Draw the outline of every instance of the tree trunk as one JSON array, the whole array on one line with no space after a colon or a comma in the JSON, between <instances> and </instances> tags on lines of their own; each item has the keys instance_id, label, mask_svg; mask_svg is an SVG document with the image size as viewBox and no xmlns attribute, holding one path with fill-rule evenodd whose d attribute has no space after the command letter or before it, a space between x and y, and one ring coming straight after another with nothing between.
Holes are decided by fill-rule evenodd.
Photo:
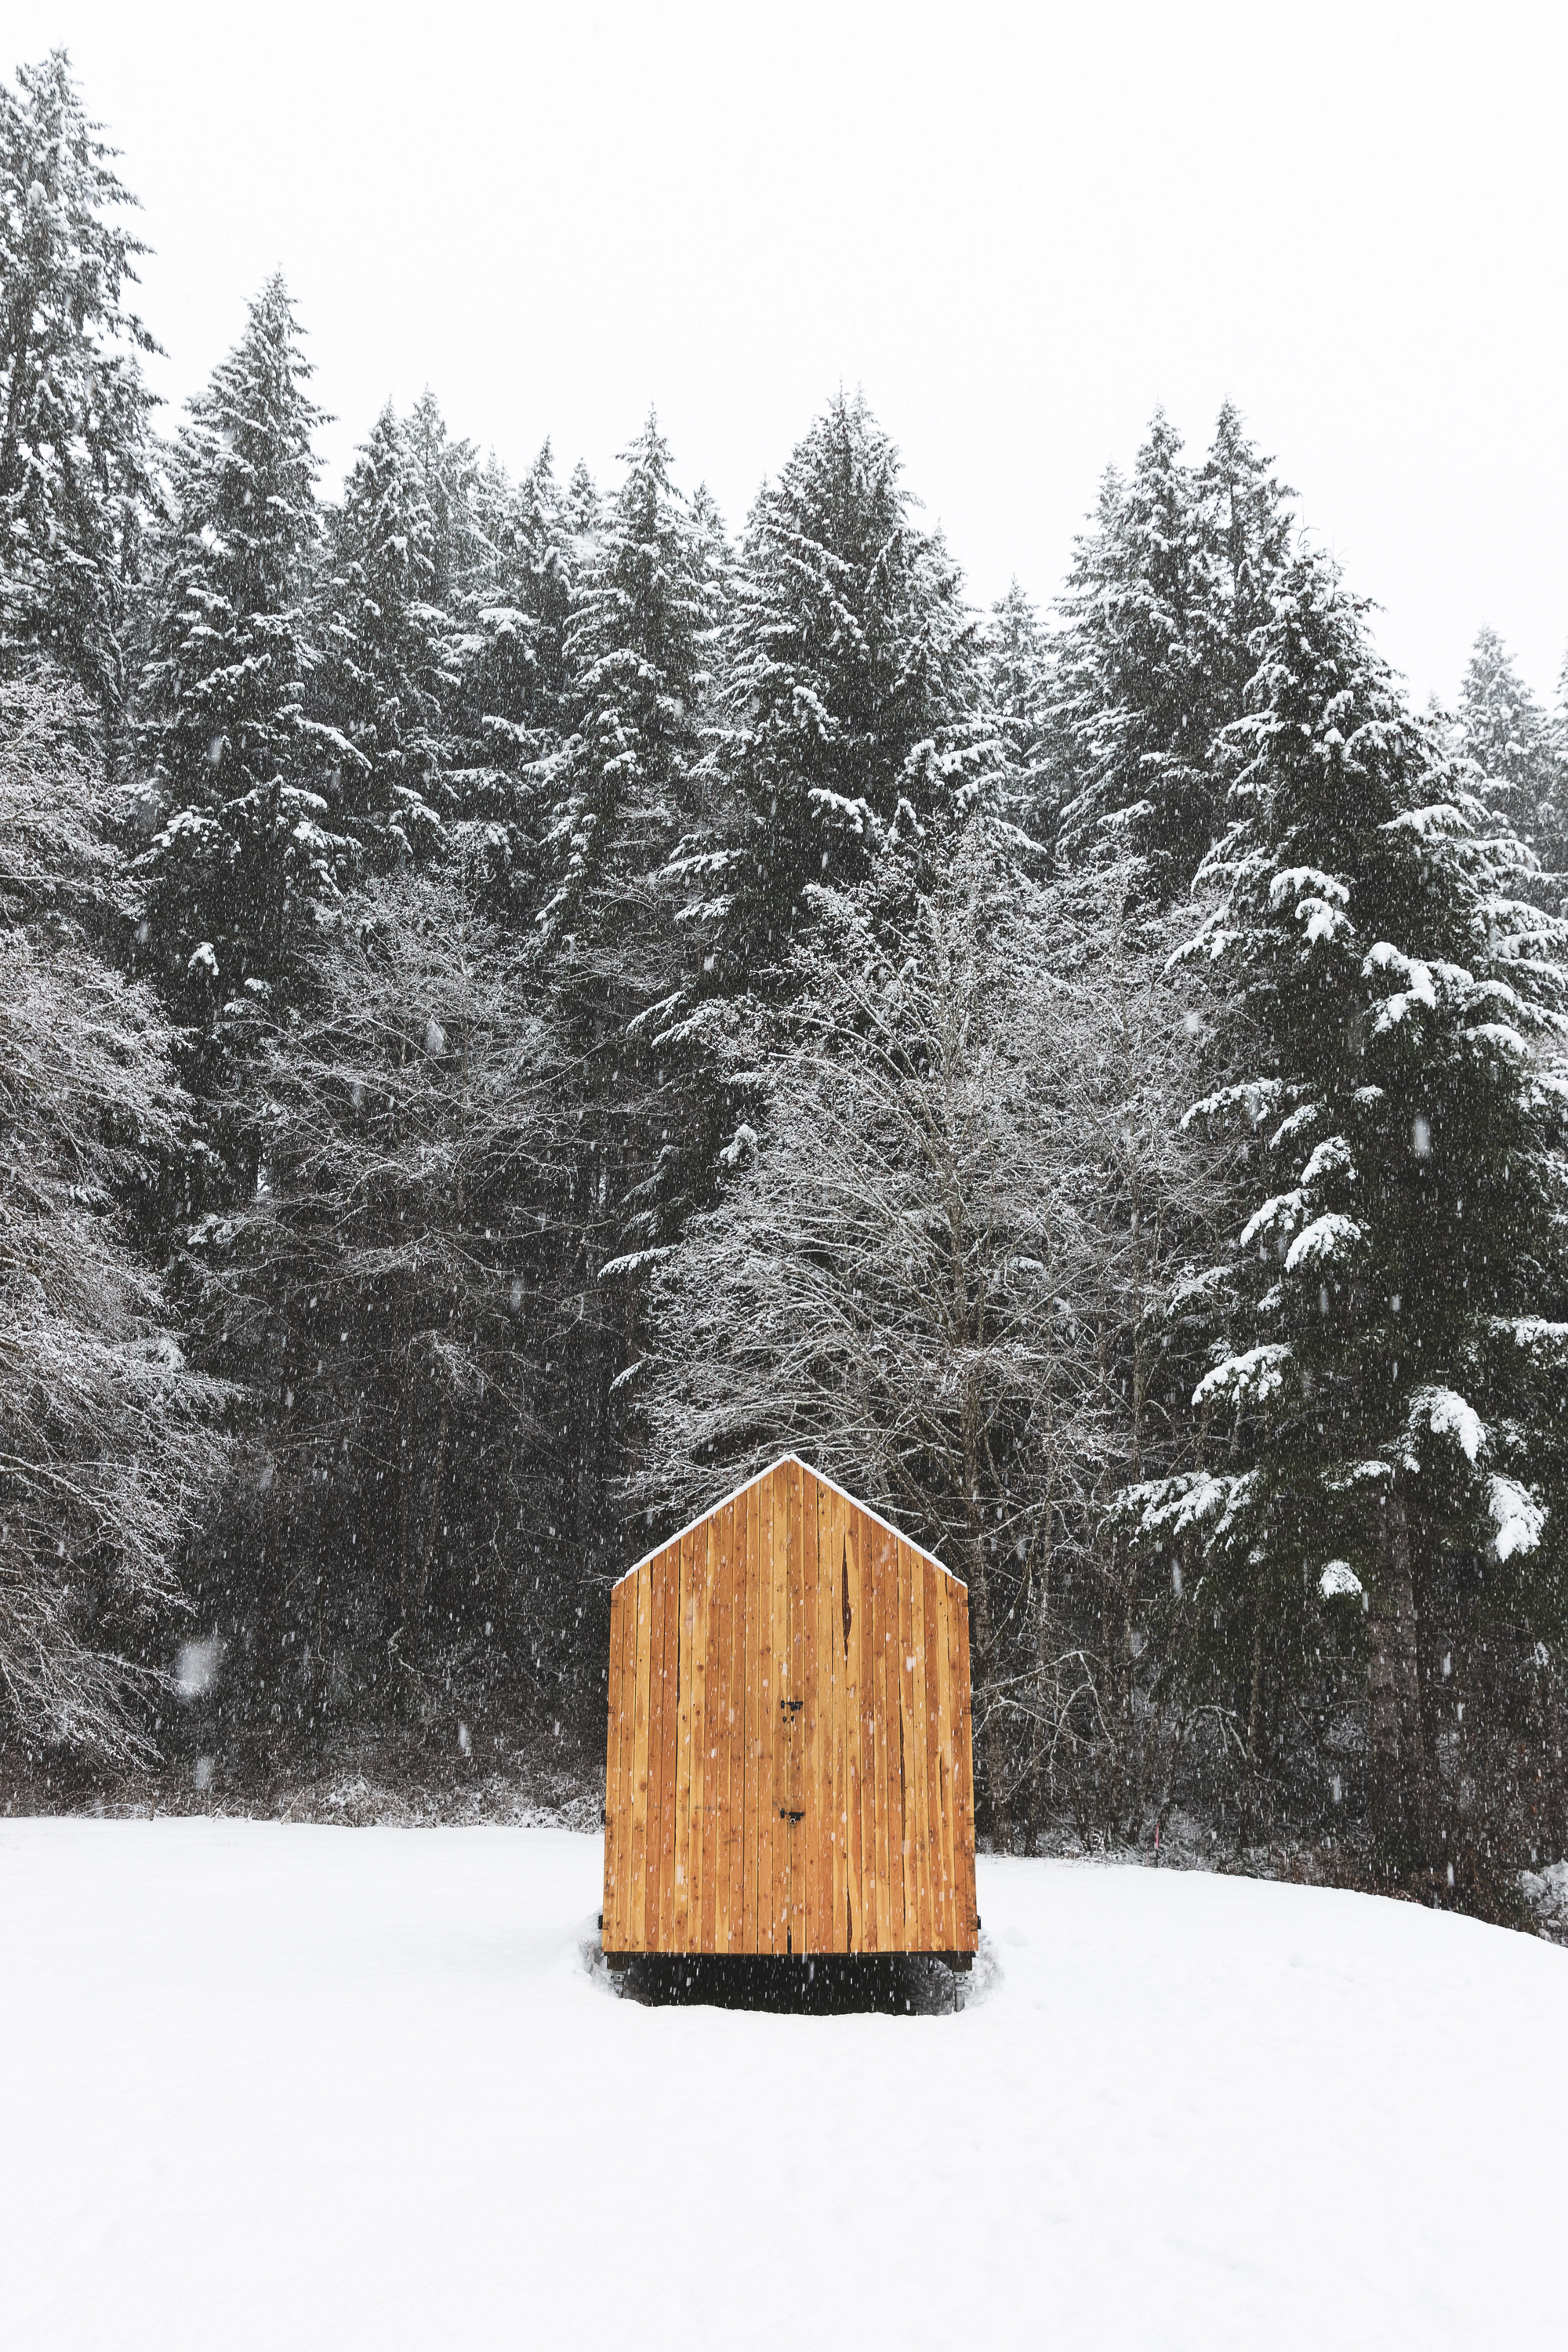
<instances>
[{"instance_id":1,"label":"tree trunk","mask_svg":"<svg viewBox=\"0 0 1568 2352\"><path fill-rule=\"evenodd\" d=\"M1389 1861L1405 1865L1428 1859L1429 1827L1425 1747L1422 1731L1417 1652L1417 1627L1409 1527L1404 1493L1396 1476L1384 1509L1382 1569L1371 1599L1369 1685L1369 1795L1373 1833Z\"/></svg>"},{"instance_id":2,"label":"tree trunk","mask_svg":"<svg viewBox=\"0 0 1568 2352\"><path fill-rule=\"evenodd\" d=\"M1044 1717L1047 1692L1053 1681L1051 1583L1054 1547L1054 1504L1047 1498L1044 1556L1038 1575L1039 1590L1037 1614L1037 1709L1031 1760L1026 1851L1035 1852L1044 1815L1046 1741Z\"/></svg>"},{"instance_id":3,"label":"tree trunk","mask_svg":"<svg viewBox=\"0 0 1568 2352\"><path fill-rule=\"evenodd\" d=\"M1568 1769L1565 1766L1562 1693L1558 1664L1555 1660L1543 1670L1546 1685L1547 1764L1549 1797L1548 1825L1552 1845L1552 1860L1568 1859Z\"/></svg>"},{"instance_id":4,"label":"tree trunk","mask_svg":"<svg viewBox=\"0 0 1568 2352\"><path fill-rule=\"evenodd\" d=\"M423 1614L428 1590L431 1561L437 1531L449 1421L449 1402L444 1398L440 1411L428 1521L421 1555L411 1614L414 1648L418 1649L422 1641Z\"/></svg>"},{"instance_id":5,"label":"tree trunk","mask_svg":"<svg viewBox=\"0 0 1568 2352\"><path fill-rule=\"evenodd\" d=\"M986 1706L984 1747L987 1793L990 1805L994 1850L1004 1854L1011 1850L1011 1829L1007 1808L1005 1766L1000 1723L994 1706ZM975 1620L973 1648L976 1662L982 1662L982 1675L973 1697L978 1697L992 1677L993 1633L987 1576L984 1562L984 1535L978 1533L973 1541L972 1596Z\"/></svg>"},{"instance_id":6,"label":"tree trunk","mask_svg":"<svg viewBox=\"0 0 1568 2352\"><path fill-rule=\"evenodd\" d=\"M1256 1841L1257 1791L1257 1768L1263 1679L1263 1624L1262 1603L1258 1599L1255 1619L1242 1814L1242 1844Z\"/></svg>"}]
</instances>

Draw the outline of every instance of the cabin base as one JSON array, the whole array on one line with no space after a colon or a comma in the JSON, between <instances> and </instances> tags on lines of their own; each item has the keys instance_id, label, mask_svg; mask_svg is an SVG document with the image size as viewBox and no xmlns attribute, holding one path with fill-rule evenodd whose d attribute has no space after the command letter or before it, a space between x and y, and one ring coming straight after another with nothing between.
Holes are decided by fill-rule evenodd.
<instances>
[{"instance_id":1,"label":"cabin base","mask_svg":"<svg viewBox=\"0 0 1568 2352\"><path fill-rule=\"evenodd\" d=\"M959 1979L972 1969L974 1955L967 1952L785 1956L646 1953L611 1950L603 1957L626 1996L652 2005L704 2005L806 2014L826 2014L877 2011L900 2014L938 2014L958 2006Z\"/></svg>"}]
</instances>

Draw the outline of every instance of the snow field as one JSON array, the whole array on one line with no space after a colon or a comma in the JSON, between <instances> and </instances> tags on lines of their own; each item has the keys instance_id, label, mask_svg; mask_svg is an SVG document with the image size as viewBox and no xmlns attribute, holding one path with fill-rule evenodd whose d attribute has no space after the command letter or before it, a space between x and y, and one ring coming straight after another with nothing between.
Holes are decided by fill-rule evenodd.
<instances>
[{"instance_id":1,"label":"snow field","mask_svg":"<svg viewBox=\"0 0 1568 2352\"><path fill-rule=\"evenodd\" d=\"M10 2352L162 2352L538 2346L1135 2347L1558 2347L1568 2336L1560 2249L1568 2174L1568 1959L1529 1938L1370 1898L1205 1875L981 1859L979 1904L999 1969L988 1995L957 2016L803 2018L643 2007L616 1998L584 1962L598 1905L599 1840L552 1829L351 1830L211 1821L112 1822L0 1821L0 2336Z\"/></svg>"}]
</instances>

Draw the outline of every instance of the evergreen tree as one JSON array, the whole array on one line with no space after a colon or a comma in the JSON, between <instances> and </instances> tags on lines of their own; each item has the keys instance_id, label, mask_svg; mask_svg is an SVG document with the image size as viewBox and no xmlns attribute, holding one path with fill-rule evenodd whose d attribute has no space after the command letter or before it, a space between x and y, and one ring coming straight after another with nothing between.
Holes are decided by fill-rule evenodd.
<instances>
[{"instance_id":1,"label":"evergreen tree","mask_svg":"<svg viewBox=\"0 0 1568 2352\"><path fill-rule=\"evenodd\" d=\"M727 800L716 832L688 843L681 870L701 891L691 911L721 927L722 960L731 976L778 958L802 917L808 885L853 883L900 835L968 807L996 767L996 750L981 709L981 667L975 630L942 540L914 525L896 450L861 400L838 396L755 503L736 570L714 761Z\"/></svg>"},{"instance_id":2,"label":"evergreen tree","mask_svg":"<svg viewBox=\"0 0 1568 2352\"><path fill-rule=\"evenodd\" d=\"M1478 770L1480 796L1552 865L1561 864L1560 812L1563 770L1547 714L1518 675L1500 635L1485 626L1478 634L1461 687L1458 715L1458 745Z\"/></svg>"},{"instance_id":3,"label":"evergreen tree","mask_svg":"<svg viewBox=\"0 0 1568 2352\"><path fill-rule=\"evenodd\" d=\"M570 531L580 541L590 541L596 538L601 522L601 501L595 486L584 462L580 459L573 469L566 494L566 510Z\"/></svg>"},{"instance_id":4,"label":"evergreen tree","mask_svg":"<svg viewBox=\"0 0 1568 2352\"><path fill-rule=\"evenodd\" d=\"M146 457L150 396L142 382L138 355L159 348L125 299L145 246L112 216L135 202L110 168L114 155L82 110L63 49L38 66L18 70L18 92L0 92L0 654L36 645L50 649L101 703L113 729L125 694L126 594L136 571L139 520L152 495Z\"/></svg>"},{"instance_id":5,"label":"evergreen tree","mask_svg":"<svg viewBox=\"0 0 1568 2352\"><path fill-rule=\"evenodd\" d=\"M1005 597L994 605L984 647L986 704L1003 751L1004 779L1001 796L1009 815L1026 834L1045 845L1054 841L1058 819L1050 751L1052 653L1033 604L1015 580Z\"/></svg>"},{"instance_id":6,"label":"evergreen tree","mask_svg":"<svg viewBox=\"0 0 1568 2352\"><path fill-rule=\"evenodd\" d=\"M1212 790L1206 762L1213 736L1212 713L1202 689L1195 625L1198 558L1194 488L1181 457L1181 439L1159 411L1129 481L1109 472L1101 487L1098 530L1078 544L1065 599L1059 675L1064 722L1074 757L1075 790L1062 815L1064 848L1076 864L1107 860L1135 850L1151 862L1155 890L1173 896L1211 838Z\"/></svg>"},{"instance_id":7,"label":"evergreen tree","mask_svg":"<svg viewBox=\"0 0 1568 2352\"><path fill-rule=\"evenodd\" d=\"M567 632L574 729L553 776L554 808L543 847L554 878L541 915L547 932L556 936L591 919L590 894L652 877L668 857L689 804L689 777L697 757L697 711L707 688L716 613L710 560L711 518L696 518L672 482L668 447L652 415L624 457L627 473L605 515L595 560L581 582Z\"/></svg>"},{"instance_id":8,"label":"evergreen tree","mask_svg":"<svg viewBox=\"0 0 1568 2352\"><path fill-rule=\"evenodd\" d=\"M1281 489L1246 439L1235 410L1225 406L1207 460L1195 474L1182 463L1180 436L1158 411L1130 480L1107 473L1093 531L1079 541L1061 610L1057 719L1064 767L1063 851L1074 864L1111 863L1131 853L1143 860L1148 889L1158 898L1182 896L1218 828L1222 790L1213 754L1220 731L1239 716L1251 661L1249 643L1284 557L1289 529Z\"/></svg>"},{"instance_id":9,"label":"evergreen tree","mask_svg":"<svg viewBox=\"0 0 1568 2352\"><path fill-rule=\"evenodd\" d=\"M542 771L562 744L568 670L566 642L578 572L579 548L564 499L555 480L549 442L515 488L494 460L476 477L473 510L480 551L458 606L452 785L466 845L479 858L494 894L519 911L538 912L542 820Z\"/></svg>"},{"instance_id":10,"label":"evergreen tree","mask_svg":"<svg viewBox=\"0 0 1568 2352\"><path fill-rule=\"evenodd\" d=\"M174 516L156 593L153 655L145 677L144 749L164 808L164 825L144 861L155 952L209 994L249 982L269 989L283 972L294 928L314 905L335 898L343 854L326 824L328 805L306 780L342 747L315 735L305 716L306 597L318 532L311 435L321 416L304 391L310 370L284 281L275 276L252 304L245 335L195 401L171 458Z\"/></svg>"},{"instance_id":11,"label":"evergreen tree","mask_svg":"<svg viewBox=\"0 0 1568 2352\"><path fill-rule=\"evenodd\" d=\"M479 469L472 443L451 439L434 393L426 387L404 425L404 436L417 471L431 527L430 601L445 612L454 611L477 568L482 564L483 545L476 514Z\"/></svg>"},{"instance_id":12,"label":"evergreen tree","mask_svg":"<svg viewBox=\"0 0 1568 2352\"><path fill-rule=\"evenodd\" d=\"M417 443L387 404L351 471L341 509L329 524L331 573L320 602L321 659L311 681L311 701L321 719L344 739L340 785L350 827L385 858L429 851L440 835L445 713L451 626L437 600L437 528L427 493L431 469L420 460Z\"/></svg>"},{"instance_id":13,"label":"evergreen tree","mask_svg":"<svg viewBox=\"0 0 1568 2352\"><path fill-rule=\"evenodd\" d=\"M1373 1823L1391 1857L1435 1859L1443 1802L1435 1747L1447 1717L1434 1631L1491 1612L1561 1633L1563 1430L1554 1388L1568 1336L1563 1087L1542 1050L1563 1028L1568 931L1521 897L1534 863L1409 713L1365 638L1363 611L1324 561L1294 563L1260 638L1248 717L1233 732L1232 823L1199 879L1221 895L1193 946L1230 985L1227 1080L1189 1116L1243 1135L1253 1200L1229 1255L1189 1290L1217 1311L1215 1359L1194 1394L1215 1466L1138 1491L1132 1501L1144 1540L1174 1547L1188 1661L1250 1684L1249 1764L1266 1674L1305 1684L1340 1643L1354 1644L1363 1596L1369 1676L1369 1793Z\"/></svg>"},{"instance_id":14,"label":"evergreen tree","mask_svg":"<svg viewBox=\"0 0 1568 2352\"><path fill-rule=\"evenodd\" d=\"M1228 400L1221 408L1212 446L1194 480L1198 592L1193 607L1200 672L1215 733L1244 711L1246 691L1255 667L1255 635L1270 618L1274 594L1289 558L1294 519L1284 502L1292 495L1268 469L1272 461L1260 457L1245 434L1240 415Z\"/></svg>"}]
</instances>

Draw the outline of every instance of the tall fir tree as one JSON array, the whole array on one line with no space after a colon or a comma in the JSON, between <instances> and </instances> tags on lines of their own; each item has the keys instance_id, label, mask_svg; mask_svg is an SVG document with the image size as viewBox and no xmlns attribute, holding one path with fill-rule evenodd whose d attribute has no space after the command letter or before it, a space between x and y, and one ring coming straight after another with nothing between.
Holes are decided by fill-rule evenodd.
<instances>
[{"instance_id":1,"label":"tall fir tree","mask_svg":"<svg viewBox=\"0 0 1568 2352\"><path fill-rule=\"evenodd\" d=\"M596 537L601 523L602 503L595 484L584 461L579 459L569 478L565 502L570 531L579 541L590 541Z\"/></svg>"},{"instance_id":2,"label":"tall fir tree","mask_svg":"<svg viewBox=\"0 0 1568 2352\"><path fill-rule=\"evenodd\" d=\"M848 884L863 877L889 845L970 806L997 772L998 751L984 710L978 634L942 539L917 527L897 451L860 398L839 394L754 505L736 569L713 759L722 800L714 826L688 844L682 868L695 888L691 911L715 933L717 956L732 979L783 960L813 883Z\"/></svg>"},{"instance_id":3,"label":"tall fir tree","mask_svg":"<svg viewBox=\"0 0 1568 2352\"><path fill-rule=\"evenodd\" d=\"M473 444L451 437L434 393L426 386L404 424L404 434L419 478L431 523L431 601L444 611L454 611L477 567L482 566L483 550L477 512L479 467Z\"/></svg>"},{"instance_id":4,"label":"tall fir tree","mask_svg":"<svg viewBox=\"0 0 1568 2352\"><path fill-rule=\"evenodd\" d=\"M1485 626L1478 634L1462 683L1457 714L1458 747L1477 770L1479 794L1554 868L1563 865L1565 773L1547 712L1521 678L1499 634Z\"/></svg>"},{"instance_id":5,"label":"tall fir tree","mask_svg":"<svg viewBox=\"0 0 1568 2352\"><path fill-rule=\"evenodd\" d=\"M562 743L566 717L567 640L583 543L574 532L547 442L521 481L514 487L494 459L476 476L472 499L479 553L458 604L452 789L466 851L478 858L493 898L521 918L532 918L540 902L544 803L542 780Z\"/></svg>"},{"instance_id":6,"label":"tall fir tree","mask_svg":"<svg viewBox=\"0 0 1568 2352\"><path fill-rule=\"evenodd\" d=\"M1191 947L1228 984L1230 1011L1217 1035L1227 1077L1189 1117L1243 1138L1251 1201L1227 1255L1189 1290L1216 1310L1215 1360L1194 1393L1212 1467L1137 1491L1131 1501L1142 1540L1173 1549L1190 1661L1251 1685L1253 1737L1265 1674L1303 1684L1365 1629L1370 1819L1393 1863L1436 1863L1450 1820L1436 1753L1452 1723L1434 1633L1510 1613L1559 1637L1565 1624L1561 1510L1565 1463L1556 1387L1568 1347L1566 1086L1549 1050L1566 1024L1568 929L1520 895L1534 862L1406 708L1365 635L1363 612L1324 560L1294 563L1259 638L1248 716L1232 732L1231 824L1199 878L1220 900Z\"/></svg>"},{"instance_id":7,"label":"tall fir tree","mask_svg":"<svg viewBox=\"0 0 1568 2352\"><path fill-rule=\"evenodd\" d=\"M1106 475L1093 530L1079 541L1061 607L1056 723L1064 770L1061 841L1069 863L1083 866L1140 858L1150 895L1166 900L1183 895L1219 827L1224 791L1213 753L1221 730L1239 716L1250 664L1249 643L1286 554L1290 527L1282 490L1247 440L1237 413L1226 404L1206 461L1195 471L1183 463L1181 439L1159 411L1130 478Z\"/></svg>"},{"instance_id":8,"label":"tall fir tree","mask_svg":"<svg viewBox=\"0 0 1568 2352\"><path fill-rule=\"evenodd\" d=\"M1268 470L1273 461L1261 457L1247 437L1238 411L1227 400L1221 408L1212 444L1194 479L1197 588L1194 604L1194 635L1208 722L1215 733L1241 713L1254 667L1256 634L1270 618L1275 592L1290 559L1294 518L1286 501L1294 494Z\"/></svg>"},{"instance_id":9,"label":"tall fir tree","mask_svg":"<svg viewBox=\"0 0 1568 2352\"><path fill-rule=\"evenodd\" d=\"M697 517L675 486L667 446L653 415L625 456L626 476L605 513L594 562L581 580L567 633L573 731L555 768L552 813L543 848L554 878L540 917L549 934L557 935L593 921L593 895L649 879L667 861L689 803L689 779L698 753L697 710L707 690L717 617L710 557L710 517Z\"/></svg>"},{"instance_id":10,"label":"tall fir tree","mask_svg":"<svg viewBox=\"0 0 1568 2352\"><path fill-rule=\"evenodd\" d=\"M382 860L427 853L440 837L446 714L453 657L452 625L438 600L438 530L417 438L397 418L389 402L356 457L340 509L328 521L328 574L316 607L321 655L310 681L310 707L343 740L338 777L345 823Z\"/></svg>"},{"instance_id":11,"label":"tall fir tree","mask_svg":"<svg viewBox=\"0 0 1568 2352\"><path fill-rule=\"evenodd\" d=\"M170 458L173 514L155 596L152 656L144 680L143 750L163 806L164 824L143 861L153 950L214 1002L237 986L274 987L286 970L293 931L316 905L336 897L344 854L311 779L341 748L320 737L305 715L307 598L319 530L312 434L322 418L305 391L310 371L284 279L275 275L251 305L245 334L196 399Z\"/></svg>"},{"instance_id":12,"label":"tall fir tree","mask_svg":"<svg viewBox=\"0 0 1568 2352\"><path fill-rule=\"evenodd\" d=\"M1000 797L1008 817L1042 847L1054 843L1058 814L1050 751L1052 648L1033 604L1015 579L1005 596L994 604L984 644L985 698L1002 751L1004 767Z\"/></svg>"},{"instance_id":13,"label":"tall fir tree","mask_svg":"<svg viewBox=\"0 0 1568 2352\"><path fill-rule=\"evenodd\" d=\"M41 65L18 70L16 92L0 87L0 654L41 646L64 663L104 709L111 753L125 697L127 595L136 575L140 529L153 494L148 467L150 395L141 375L140 356L160 349L126 299L145 246L116 217L135 202L111 168L115 154L83 112L65 50L55 50Z\"/></svg>"}]
</instances>

